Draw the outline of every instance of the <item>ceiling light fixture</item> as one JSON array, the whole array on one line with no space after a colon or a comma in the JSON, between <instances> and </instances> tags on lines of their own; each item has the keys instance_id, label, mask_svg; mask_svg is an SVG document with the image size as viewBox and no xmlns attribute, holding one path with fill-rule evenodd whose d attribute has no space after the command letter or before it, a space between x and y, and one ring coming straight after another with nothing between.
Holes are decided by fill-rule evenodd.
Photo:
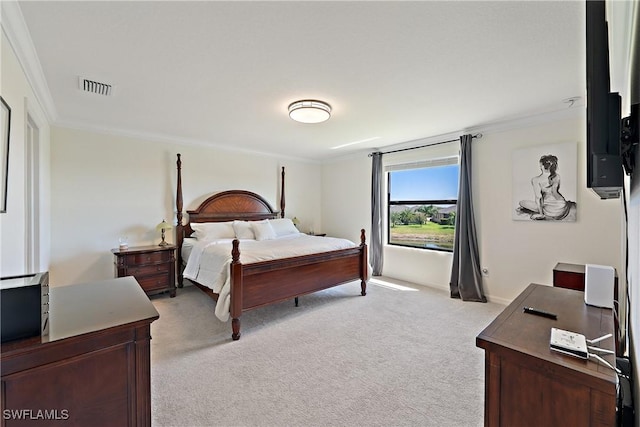
<instances>
[{"instance_id":1,"label":"ceiling light fixture","mask_svg":"<svg viewBox=\"0 0 640 427\"><path fill-rule=\"evenodd\" d=\"M331 106L323 101L313 100L302 100L291 103L288 107L289 115L291 119L303 123L318 123L323 122L329 119L331 115Z\"/></svg>"}]
</instances>

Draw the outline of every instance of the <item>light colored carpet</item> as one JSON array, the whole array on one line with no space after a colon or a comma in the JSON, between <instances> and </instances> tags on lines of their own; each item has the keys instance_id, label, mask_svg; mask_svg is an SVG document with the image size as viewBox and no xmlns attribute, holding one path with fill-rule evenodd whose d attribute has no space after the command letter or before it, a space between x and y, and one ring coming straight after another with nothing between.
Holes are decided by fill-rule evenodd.
<instances>
[{"instance_id":1,"label":"light colored carpet","mask_svg":"<svg viewBox=\"0 0 640 427\"><path fill-rule=\"evenodd\" d=\"M161 315L152 325L151 359L152 389L152 421L155 426L483 426L484 388L484 352L475 346L475 336L505 308L495 303L482 304L450 299L444 291L392 281L407 286L412 290L399 290L370 282L366 297L361 297L359 284L355 282L300 298L300 306L296 308L291 301L246 312L242 316L241 340L232 342L230 321L222 324L213 314L214 302L192 285L178 290L177 297L160 296L151 300Z\"/></svg>"}]
</instances>

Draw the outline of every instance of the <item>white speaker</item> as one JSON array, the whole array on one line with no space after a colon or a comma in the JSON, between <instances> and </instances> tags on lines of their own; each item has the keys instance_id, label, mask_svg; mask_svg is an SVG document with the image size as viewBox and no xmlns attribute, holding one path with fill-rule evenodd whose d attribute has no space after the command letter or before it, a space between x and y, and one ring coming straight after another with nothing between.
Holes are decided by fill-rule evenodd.
<instances>
[{"instance_id":1,"label":"white speaker","mask_svg":"<svg viewBox=\"0 0 640 427\"><path fill-rule=\"evenodd\" d=\"M615 272L614 268L610 266L606 266L590 264L586 264L585 269L585 303L589 305L606 308L613 308L614 294L614 282Z\"/></svg>"}]
</instances>

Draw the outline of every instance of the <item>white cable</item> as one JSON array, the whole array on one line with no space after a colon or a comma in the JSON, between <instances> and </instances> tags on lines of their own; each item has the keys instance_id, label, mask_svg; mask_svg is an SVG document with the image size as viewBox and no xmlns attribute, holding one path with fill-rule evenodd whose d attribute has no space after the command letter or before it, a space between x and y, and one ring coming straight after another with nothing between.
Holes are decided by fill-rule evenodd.
<instances>
[{"instance_id":1,"label":"white cable","mask_svg":"<svg viewBox=\"0 0 640 427\"><path fill-rule=\"evenodd\" d=\"M590 353L588 353L588 357L592 357L603 363L606 366L610 368L619 374L621 374L621 371L615 367L614 367L607 361L601 357L596 354Z\"/></svg>"}]
</instances>

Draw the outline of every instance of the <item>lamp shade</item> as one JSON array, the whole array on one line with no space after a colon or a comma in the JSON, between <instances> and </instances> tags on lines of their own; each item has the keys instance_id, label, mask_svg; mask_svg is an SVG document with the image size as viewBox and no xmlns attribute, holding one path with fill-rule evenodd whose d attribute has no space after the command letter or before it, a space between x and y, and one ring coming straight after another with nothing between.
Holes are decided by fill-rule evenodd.
<instances>
[{"instance_id":1,"label":"lamp shade","mask_svg":"<svg viewBox=\"0 0 640 427\"><path fill-rule=\"evenodd\" d=\"M174 227L169 223L167 222L163 219L161 223L160 223L156 226L156 230L159 231L171 229Z\"/></svg>"},{"instance_id":2,"label":"lamp shade","mask_svg":"<svg viewBox=\"0 0 640 427\"><path fill-rule=\"evenodd\" d=\"M288 107L289 115L291 119L303 123L318 123L323 122L329 119L331 115L331 106L323 101L313 100L302 100L291 103Z\"/></svg>"}]
</instances>

